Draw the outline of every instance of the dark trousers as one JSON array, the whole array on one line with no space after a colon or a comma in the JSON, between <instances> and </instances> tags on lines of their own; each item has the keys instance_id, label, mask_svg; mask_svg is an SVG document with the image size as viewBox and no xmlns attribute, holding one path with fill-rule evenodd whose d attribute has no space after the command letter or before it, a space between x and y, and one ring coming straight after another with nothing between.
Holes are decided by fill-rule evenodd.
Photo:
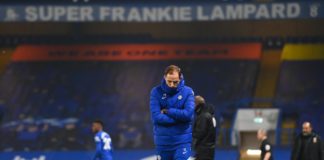
<instances>
[{"instance_id":1,"label":"dark trousers","mask_svg":"<svg viewBox=\"0 0 324 160\"><path fill-rule=\"evenodd\" d=\"M214 149L206 148L200 148L196 150L196 154L195 156L196 160L214 160L215 149L213 148Z\"/></svg>"}]
</instances>

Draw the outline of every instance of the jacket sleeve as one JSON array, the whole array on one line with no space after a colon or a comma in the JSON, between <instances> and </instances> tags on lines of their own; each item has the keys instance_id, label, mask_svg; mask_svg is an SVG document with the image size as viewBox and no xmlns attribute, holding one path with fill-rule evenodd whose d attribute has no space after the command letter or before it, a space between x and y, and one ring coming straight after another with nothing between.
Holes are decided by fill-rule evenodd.
<instances>
[{"instance_id":1,"label":"jacket sleeve","mask_svg":"<svg viewBox=\"0 0 324 160\"><path fill-rule=\"evenodd\" d=\"M102 146L102 144L100 143L96 143L96 149L95 154L93 158L93 160L98 160L96 159L100 158L100 153Z\"/></svg>"},{"instance_id":2,"label":"jacket sleeve","mask_svg":"<svg viewBox=\"0 0 324 160\"><path fill-rule=\"evenodd\" d=\"M299 153L298 152L300 151L297 151L299 147L298 144L299 146L299 136L297 136L294 141L293 146L292 152L291 155L291 160L297 160L297 156Z\"/></svg>"},{"instance_id":3,"label":"jacket sleeve","mask_svg":"<svg viewBox=\"0 0 324 160\"><path fill-rule=\"evenodd\" d=\"M207 117L204 115L203 115L198 119L196 119L196 125L194 126L195 128L193 130L193 139L195 139L195 142L194 147L196 147L208 132L208 126L211 125L212 121L209 117Z\"/></svg>"},{"instance_id":4,"label":"jacket sleeve","mask_svg":"<svg viewBox=\"0 0 324 160\"><path fill-rule=\"evenodd\" d=\"M162 114L161 111L161 107L159 103L159 101L156 95L156 91L154 89L151 91L150 100L150 109L153 123L156 124L160 124L164 125L173 124L177 122L172 118L165 114Z\"/></svg>"},{"instance_id":5,"label":"jacket sleeve","mask_svg":"<svg viewBox=\"0 0 324 160\"><path fill-rule=\"evenodd\" d=\"M319 152L320 155L319 156L320 160L324 160L324 144L320 136L319 139L319 148L320 152L319 150L320 154Z\"/></svg>"},{"instance_id":6,"label":"jacket sleeve","mask_svg":"<svg viewBox=\"0 0 324 160\"><path fill-rule=\"evenodd\" d=\"M193 117L194 107L195 103L194 102L194 94L192 90L190 88L189 93L189 94L184 104L184 108L183 109L171 108L168 111L167 115L168 115L176 120L183 122L189 122L191 121Z\"/></svg>"}]
</instances>

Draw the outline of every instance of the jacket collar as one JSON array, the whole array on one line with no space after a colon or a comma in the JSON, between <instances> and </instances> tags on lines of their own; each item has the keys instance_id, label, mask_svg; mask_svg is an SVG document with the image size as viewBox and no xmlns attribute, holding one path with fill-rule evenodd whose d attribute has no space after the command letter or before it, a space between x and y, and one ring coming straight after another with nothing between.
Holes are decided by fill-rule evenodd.
<instances>
[{"instance_id":1,"label":"jacket collar","mask_svg":"<svg viewBox=\"0 0 324 160\"><path fill-rule=\"evenodd\" d=\"M199 114L204 110L205 110L205 104L200 104L196 106L195 107L195 112Z\"/></svg>"},{"instance_id":2,"label":"jacket collar","mask_svg":"<svg viewBox=\"0 0 324 160\"><path fill-rule=\"evenodd\" d=\"M175 88L170 88L166 83L165 79L163 78L161 82L161 86L162 90L168 94L169 95L173 95L181 91L184 86L185 83L183 78L182 77L177 87Z\"/></svg>"},{"instance_id":3,"label":"jacket collar","mask_svg":"<svg viewBox=\"0 0 324 160\"><path fill-rule=\"evenodd\" d=\"M199 113L203 112L207 112L213 115L214 113L214 109L212 105L208 104L200 104L195 107L195 112L199 114Z\"/></svg>"}]
</instances>

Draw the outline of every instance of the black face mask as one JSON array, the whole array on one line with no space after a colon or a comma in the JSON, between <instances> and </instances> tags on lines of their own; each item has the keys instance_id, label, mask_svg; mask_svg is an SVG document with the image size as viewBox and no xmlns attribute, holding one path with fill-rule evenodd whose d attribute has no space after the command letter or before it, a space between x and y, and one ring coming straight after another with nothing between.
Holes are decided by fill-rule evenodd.
<instances>
[{"instance_id":1,"label":"black face mask","mask_svg":"<svg viewBox=\"0 0 324 160\"><path fill-rule=\"evenodd\" d=\"M179 92L184 85L184 80L182 79L180 79L180 81L178 85L176 86L178 87L169 87L167 84L165 79L163 77L161 84L162 82L162 87L164 91L168 94L173 95Z\"/></svg>"},{"instance_id":2,"label":"black face mask","mask_svg":"<svg viewBox=\"0 0 324 160\"><path fill-rule=\"evenodd\" d=\"M177 91L177 87L169 87L167 84L166 86L167 90L172 94L176 93Z\"/></svg>"}]
</instances>

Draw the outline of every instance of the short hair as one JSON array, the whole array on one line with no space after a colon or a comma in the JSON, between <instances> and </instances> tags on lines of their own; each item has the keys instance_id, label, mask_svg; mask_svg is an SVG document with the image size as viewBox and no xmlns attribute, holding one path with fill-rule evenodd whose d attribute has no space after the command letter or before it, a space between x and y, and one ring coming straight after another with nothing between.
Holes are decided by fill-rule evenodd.
<instances>
[{"instance_id":1,"label":"short hair","mask_svg":"<svg viewBox=\"0 0 324 160\"><path fill-rule=\"evenodd\" d=\"M266 136L267 136L267 130L263 129L260 129L257 131Z\"/></svg>"},{"instance_id":2,"label":"short hair","mask_svg":"<svg viewBox=\"0 0 324 160\"><path fill-rule=\"evenodd\" d=\"M99 120L94 120L93 123L97 123L101 125L102 128L104 125L103 121Z\"/></svg>"},{"instance_id":3,"label":"short hair","mask_svg":"<svg viewBox=\"0 0 324 160\"><path fill-rule=\"evenodd\" d=\"M205 104L205 100L202 96L198 95L196 96L195 97L195 103L196 105Z\"/></svg>"},{"instance_id":4,"label":"short hair","mask_svg":"<svg viewBox=\"0 0 324 160\"><path fill-rule=\"evenodd\" d=\"M166 68L164 71L164 75L167 76L165 75L170 74L176 71L177 73L178 71L179 77L180 79L181 77L181 71L180 67L179 67L175 65L170 65L167 67Z\"/></svg>"}]
</instances>

